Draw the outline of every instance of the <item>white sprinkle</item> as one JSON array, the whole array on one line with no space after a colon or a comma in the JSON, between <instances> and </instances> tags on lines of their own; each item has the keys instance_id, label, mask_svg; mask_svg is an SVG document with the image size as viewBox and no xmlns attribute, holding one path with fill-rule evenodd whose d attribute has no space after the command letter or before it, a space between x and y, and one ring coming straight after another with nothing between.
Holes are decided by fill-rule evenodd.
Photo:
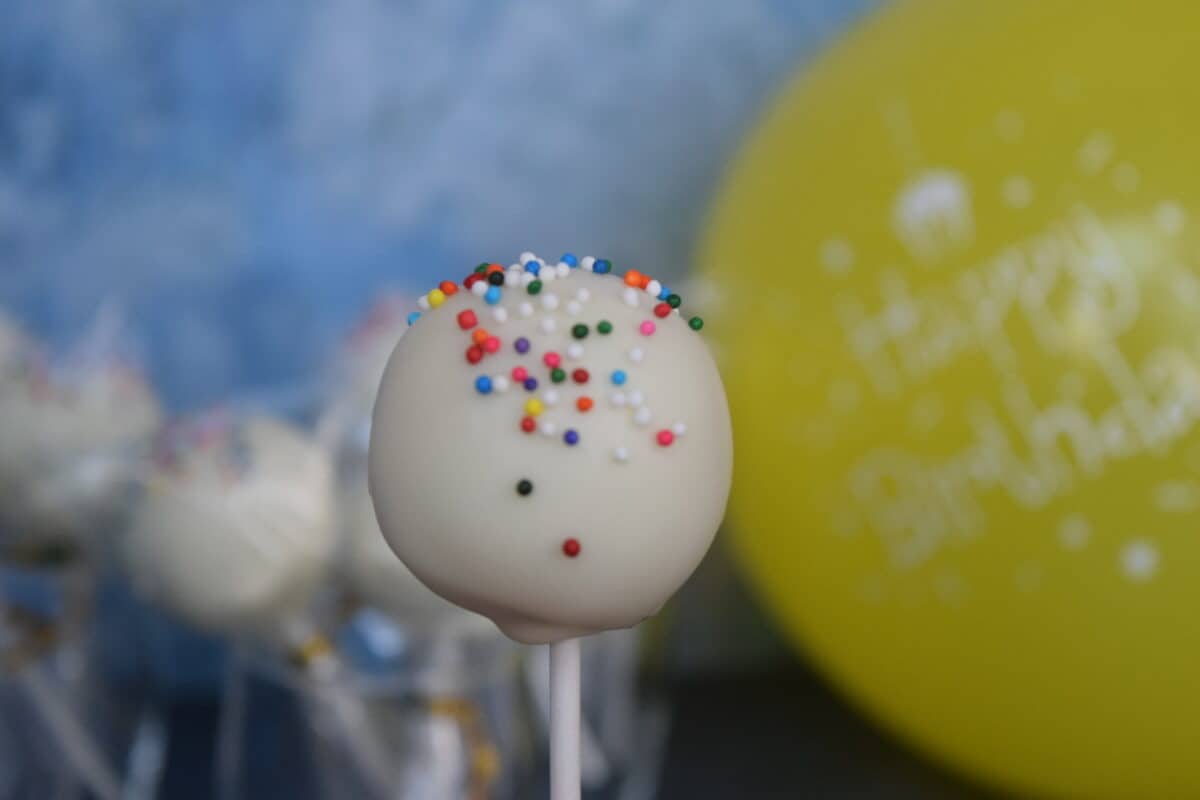
<instances>
[{"instance_id":1,"label":"white sprinkle","mask_svg":"<svg viewBox=\"0 0 1200 800\"><path fill-rule=\"evenodd\" d=\"M662 284L656 280L652 280L646 285L645 292L653 298L657 298L662 290Z\"/></svg>"},{"instance_id":2,"label":"white sprinkle","mask_svg":"<svg viewBox=\"0 0 1200 800\"><path fill-rule=\"evenodd\" d=\"M636 411L634 418L636 424L643 427L649 425L652 419L652 414L649 408L643 406Z\"/></svg>"},{"instance_id":3,"label":"white sprinkle","mask_svg":"<svg viewBox=\"0 0 1200 800\"><path fill-rule=\"evenodd\" d=\"M590 291L586 288L580 288L576 294L576 299L581 303L587 303L590 299Z\"/></svg>"},{"instance_id":4,"label":"white sprinkle","mask_svg":"<svg viewBox=\"0 0 1200 800\"><path fill-rule=\"evenodd\" d=\"M638 291L632 287L627 287L623 290L622 297L626 305L637 308L638 303Z\"/></svg>"},{"instance_id":5,"label":"white sprinkle","mask_svg":"<svg viewBox=\"0 0 1200 800\"><path fill-rule=\"evenodd\" d=\"M542 434L548 436L554 436L558 428L553 422L547 421L541 424L540 429Z\"/></svg>"},{"instance_id":6,"label":"white sprinkle","mask_svg":"<svg viewBox=\"0 0 1200 800\"><path fill-rule=\"evenodd\" d=\"M550 334L556 330L556 321L552 318L546 318L541 321L540 326L543 333Z\"/></svg>"},{"instance_id":7,"label":"white sprinkle","mask_svg":"<svg viewBox=\"0 0 1200 800\"><path fill-rule=\"evenodd\" d=\"M678 422L673 425L671 429L673 434L677 437L681 437L685 435L686 431L686 426L683 422Z\"/></svg>"},{"instance_id":8,"label":"white sprinkle","mask_svg":"<svg viewBox=\"0 0 1200 800\"><path fill-rule=\"evenodd\" d=\"M640 363L644 357L644 351L639 347L634 347L629 352L629 356L630 360L636 363Z\"/></svg>"},{"instance_id":9,"label":"white sprinkle","mask_svg":"<svg viewBox=\"0 0 1200 800\"><path fill-rule=\"evenodd\" d=\"M518 314L523 318L528 318L534 313L534 309L531 303L527 302L521 302L518 307Z\"/></svg>"},{"instance_id":10,"label":"white sprinkle","mask_svg":"<svg viewBox=\"0 0 1200 800\"><path fill-rule=\"evenodd\" d=\"M614 407L621 408L626 405L627 399L624 393L618 391L611 394L610 401Z\"/></svg>"},{"instance_id":11,"label":"white sprinkle","mask_svg":"<svg viewBox=\"0 0 1200 800\"><path fill-rule=\"evenodd\" d=\"M498 375L492 378L492 384L494 392L502 393L506 391L510 388L510 383L508 378L502 375Z\"/></svg>"},{"instance_id":12,"label":"white sprinkle","mask_svg":"<svg viewBox=\"0 0 1200 800\"><path fill-rule=\"evenodd\" d=\"M624 447L618 447L614 449L613 454L615 460L621 463L625 463L629 460L630 456L629 450Z\"/></svg>"},{"instance_id":13,"label":"white sprinkle","mask_svg":"<svg viewBox=\"0 0 1200 800\"><path fill-rule=\"evenodd\" d=\"M548 389L543 394L542 399L545 405L550 406L556 405L559 399L559 394L557 390L553 389Z\"/></svg>"},{"instance_id":14,"label":"white sprinkle","mask_svg":"<svg viewBox=\"0 0 1200 800\"><path fill-rule=\"evenodd\" d=\"M471 290L474 295L482 297L487 291L490 285L486 279L482 279L473 283Z\"/></svg>"},{"instance_id":15,"label":"white sprinkle","mask_svg":"<svg viewBox=\"0 0 1200 800\"><path fill-rule=\"evenodd\" d=\"M577 342L572 342L566 349L566 353L568 357L574 360L578 360L582 358L584 354L584 349L582 345Z\"/></svg>"},{"instance_id":16,"label":"white sprinkle","mask_svg":"<svg viewBox=\"0 0 1200 800\"><path fill-rule=\"evenodd\" d=\"M533 252L525 251L519 256L519 260L522 265L524 265L530 261L536 259L536 256Z\"/></svg>"},{"instance_id":17,"label":"white sprinkle","mask_svg":"<svg viewBox=\"0 0 1200 800\"><path fill-rule=\"evenodd\" d=\"M518 288L521 284L523 272L519 270L508 270L505 274L505 286L508 288Z\"/></svg>"},{"instance_id":18,"label":"white sprinkle","mask_svg":"<svg viewBox=\"0 0 1200 800\"><path fill-rule=\"evenodd\" d=\"M431 306L427 295L422 295L417 302L418 306L421 310L426 311L430 310Z\"/></svg>"},{"instance_id":19,"label":"white sprinkle","mask_svg":"<svg viewBox=\"0 0 1200 800\"><path fill-rule=\"evenodd\" d=\"M495 321L499 323L503 323L507 321L508 317L508 313L506 309L499 306L497 306L492 309L492 314Z\"/></svg>"},{"instance_id":20,"label":"white sprinkle","mask_svg":"<svg viewBox=\"0 0 1200 800\"><path fill-rule=\"evenodd\" d=\"M538 278L545 284L552 282L556 279L556 274L554 270L550 268L544 268L538 273Z\"/></svg>"},{"instance_id":21,"label":"white sprinkle","mask_svg":"<svg viewBox=\"0 0 1200 800\"><path fill-rule=\"evenodd\" d=\"M526 287L536 279L536 277L533 273L529 272L523 272L521 278L521 286Z\"/></svg>"},{"instance_id":22,"label":"white sprinkle","mask_svg":"<svg viewBox=\"0 0 1200 800\"><path fill-rule=\"evenodd\" d=\"M559 305L559 300L557 296L553 294L544 294L541 299L542 308L548 311L553 311L557 309Z\"/></svg>"},{"instance_id":23,"label":"white sprinkle","mask_svg":"<svg viewBox=\"0 0 1200 800\"><path fill-rule=\"evenodd\" d=\"M555 270L559 279L569 277L570 268L567 264L561 262L556 265Z\"/></svg>"},{"instance_id":24,"label":"white sprinkle","mask_svg":"<svg viewBox=\"0 0 1200 800\"><path fill-rule=\"evenodd\" d=\"M581 304L575 300L570 300L566 306L566 311L569 316L575 317L581 312L582 308Z\"/></svg>"},{"instance_id":25,"label":"white sprinkle","mask_svg":"<svg viewBox=\"0 0 1200 800\"><path fill-rule=\"evenodd\" d=\"M629 392L628 397L629 405L634 408L637 408L643 405L644 401L644 394L639 390L633 390Z\"/></svg>"},{"instance_id":26,"label":"white sprinkle","mask_svg":"<svg viewBox=\"0 0 1200 800\"><path fill-rule=\"evenodd\" d=\"M514 263L509 266L508 270L513 270L519 272L523 272L523 264L519 263Z\"/></svg>"},{"instance_id":27,"label":"white sprinkle","mask_svg":"<svg viewBox=\"0 0 1200 800\"><path fill-rule=\"evenodd\" d=\"M591 256L584 256L580 262L580 268L589 272L593 271L594 265L596 259Z\"/></svg>"}]
</instances>

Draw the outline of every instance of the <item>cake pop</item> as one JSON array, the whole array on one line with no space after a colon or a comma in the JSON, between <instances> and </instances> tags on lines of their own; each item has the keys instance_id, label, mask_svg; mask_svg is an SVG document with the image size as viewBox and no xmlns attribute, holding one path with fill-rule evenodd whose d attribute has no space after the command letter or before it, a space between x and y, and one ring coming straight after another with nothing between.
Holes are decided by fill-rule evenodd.
<instances>
[{"instance_id":1,"label":"cake pop","mask_svg":"<svg viewBox=\"0 0 1200 800\"><path fill-rule=\"evenodd\" d=\"M8 553L34 557L49 550L73 549L87 542L92 530L110 524L133 477L132 463L144 452L161 420L160 405L151 387L135 367L107 353L71 362L53 363L12 324L0 321L0 456L0 542Z\"/></svg>"},{"instance_id":2,"label":"cake pop","mask_svg":"<svg viewBox=\"0 0 1200 800\"><path fill-rule=\"evenodd\" d=\"M261 417L236 422L216 413L193 422L169 427L160 437L153 466L121 547L122 560L139 592L197 626L219 632L283 635L289 621L301 615L329 564L334 544L332 466L325 450L291 426Z\"/></svg>"},{"instance_id":3,"label":"cake pop","mask_svg":"<svg viewBox=\"0 0 1200 800\"><path fill-rule=\"evenodd\" d=\"M655 613L700 563L722 518L731 481L732 439L728 409L719 374L700 335L703 320L680 316L681 298L658 281L632 270L618 278L608 261L566 255L554 265L527 253L514 265L482 264L460 284L446 281L420 299L411 329L398 343L386 369L373 416L369 462L371 493L381 528L392 549L422 582L450 601L491 618L509 636L525 643L546 643L635 624Z\"/></svg>"}]
</instances>

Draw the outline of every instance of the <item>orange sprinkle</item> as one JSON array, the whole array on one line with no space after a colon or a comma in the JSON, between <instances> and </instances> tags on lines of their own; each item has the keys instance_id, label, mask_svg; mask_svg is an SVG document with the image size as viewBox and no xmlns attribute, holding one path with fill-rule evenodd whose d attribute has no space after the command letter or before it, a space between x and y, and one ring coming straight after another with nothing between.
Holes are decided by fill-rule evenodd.
<instances>
[{"instance_id":1,"label":"orange sprinkle","mask_svg":"<svg viewBox=\"0 0 1200 800\"><path fill-rule=\"evenodd\" d=\"M651 280L650 276L643 273L640 277L638 284L638 288L645 290L649 284Z\"/></svg>"},{"instance_id":2,"label":"orange sprinkle","mask_svg":"<svg viewBox=\"0 0 1200 800\"><path fill-rule=\"evenodd\" d=\"M489 264L487 269L486 274L490 274L496 272L504 272L504 267L499 264L493 263Z\"/></svg>"},{"instance_id":3,"label":"orange sprinkle","mask_svg":"<svg viewBox=\"0 0 1200 800\"><path fill-rule=\"evenodd\" d=\"M579 411L584 412L590 411L594 404L594 402L589 396L582 396L577 399L576 405Z\"/></svg>"},{"instance_id":4,"label":"orange sprinkle","mask_svg":"<svg viewBox=\"0 0 1200 800\"><path fill-rule=\"evenodd\" d=\"M439 284L439 287L446 296L454 295L458 289L457 284L451 281L444 281Z\"/></svg>"},{"instance_id":5,"label":"orange sprinkle","mask_svg":"<svg viewBox=\"0 0 1200 800\"><path fill-rule=\"evenodd\" d=\"M472 341L478 345L482 345L491 335L486 329L478 328L472 333Z\"/></svg>"},{"instance_id":6,"label":"orange sprinkle","mask_svg":"<svg viewBox=\"0 0 1200 800\"><path fill-rule=\"evenodd\" d=\"M639 271L631 269L624 274L624 283L631 287L637 287L641 280L642 276Z\"/></svg>"}]
</instances>

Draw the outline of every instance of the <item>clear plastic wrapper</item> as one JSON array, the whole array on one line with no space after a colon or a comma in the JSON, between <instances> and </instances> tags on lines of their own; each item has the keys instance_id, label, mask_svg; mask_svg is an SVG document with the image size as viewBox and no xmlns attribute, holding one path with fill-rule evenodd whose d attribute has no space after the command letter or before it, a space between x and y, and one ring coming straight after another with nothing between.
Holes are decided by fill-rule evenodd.
<instances>
[{"instance_id":1,"label":"clear plastic wrapper","mask_svg":"<svg viewBox=\"0 0 1200 800\"><path fill-rule=\"evenodd\" d=\"M437 798L441 800L502 800L527 797L532 757L529 718L516 668L516 646L501 639L448 640L409 639L384 618L367 616L348 623L340 640L348 647L338 655L342 670L322 677L274 653L242 647L231 665L223 708L217 782L220 800L246 800L271 790L295 798ZM279 721L273 746L284 757L293 756L304 766L280 785L280 776L244 743L249 718L267 716ZM357 723L388 756L383 768L372 771L343 731L330 725L328 705L332 697L342 698L360 713Z\"/></svg>"}]
</instances>

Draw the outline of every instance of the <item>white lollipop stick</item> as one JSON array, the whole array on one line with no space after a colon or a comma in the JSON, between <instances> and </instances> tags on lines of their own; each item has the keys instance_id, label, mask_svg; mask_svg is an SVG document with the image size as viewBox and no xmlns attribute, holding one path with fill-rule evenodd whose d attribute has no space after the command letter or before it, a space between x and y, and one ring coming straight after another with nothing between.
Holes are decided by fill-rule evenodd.
<instances>
[{"instance_id":1,"label":"white lollipop stick","mask_svg":"<svg viewBox=\"0 0 1200 800\"><path fill-rule=\"evenodd\" d=\"M581 705L580 678L581 670L580 641L574 638L550 644L550 726L551 800L581 800L580 758Z\"/></svg>"},{"instance_id":2,"label":"white lollipop stick","mask_svg":"<svg viewBox=\"0 0 1200 800\"><path fill-rule=\"evenodd\" d=\"M18 680L53 738L62 749L68 765L91 793L102 800L118 800L121 796L120 781L106 762L98 747L73 710L65 704L61 690L51 685L39 672L39 665L33 664L20 672Z\"/></svg>"}]
</instances>

